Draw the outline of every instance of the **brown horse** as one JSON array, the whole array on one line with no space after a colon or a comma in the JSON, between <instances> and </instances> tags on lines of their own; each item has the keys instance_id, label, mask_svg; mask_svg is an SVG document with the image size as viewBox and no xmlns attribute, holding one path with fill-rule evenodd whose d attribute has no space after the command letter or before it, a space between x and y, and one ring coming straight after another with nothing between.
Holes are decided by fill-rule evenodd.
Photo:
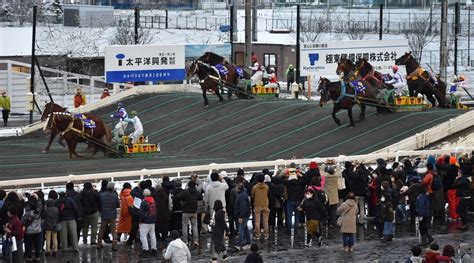
<instances>
[{"instance_id":1,"label":"brown horse","mask_svg":"<svg viewBox=\"0 0 474 263\"><path fill-rule=\"evenodd\" d=\"M379 72L374 70L372 65L365 59L359 59L356 64L351 60L346 58L342 58L338 63L338 68L337 66L336 72L339 76L342 72L344 74L344 78L351 81L356 79L366 81L370 83L370 85L380 89L393 89L392 85L385 84L383 80L383 74Z\"/></svg>"},{"instance_id":2,"label":"brown horse","mask_svg":"<svg viewBox=\"0 0 474 263\"><path fill-rule=\"evenodd\" d=\"M359 103L361 110L359 121L361 121L365 118L366 104L372 105L376 106L378 100L376 97L377 93L376 88L369 85L366 81L362 81L366 87L364 91L360 92L355 92L354 87L348 83L344 81L345 91L344 93L340 81L332 82L325 78L320 77L318 91L321 97L320 100L320 106L323 107L325 103L332 99L334 102L332 116L337 125L341 125L340 120L336 117L336 113L342 109L346 109L347 110L350 122L349 126L350 128L354 127L354 123L352 113L352 108L354 104ZM377 112L379 112L379 107L377 107Z\"/></svg>"},{"instance_id":3,"label":"brown horse","mask_svg":"<svg viewBox=\"0 0 474 263\"><path fill-rule=\"evenodd\" d=\"M438 77L431 76L429 71L423 69L411 54L411 52L406 53L395 61L395 65L405 65L407 74L407 83L409 91L410 96L417 96L418 93L425 95L428 101L435 107L436 105L436 100L438 103L438 107L449 107L449 103L447 103L446 96L446 84Z\"/></svg>"},{"instance_id":4,"label":"brown horse","mask_svg":"<svg viewBox=\"0 0 474 263\"><path fill-rule=\"evenodd\" d=\"M95 128L87 128L84 120L80 118L76 118L73 114L65 112L53 112L48 115L45 128L53 130L55 128L66 141L68 146L70 160L75 156L82 159L75 151L78 142L86 142L93 147L93 151L91 157L95 155L98 149L102 149L105 155L107 151L106 147L110 145L112 137L111 130L103 121L96 117L92 118L89 114L89 118L95 122Z\"/></svg>"}]
</instances>

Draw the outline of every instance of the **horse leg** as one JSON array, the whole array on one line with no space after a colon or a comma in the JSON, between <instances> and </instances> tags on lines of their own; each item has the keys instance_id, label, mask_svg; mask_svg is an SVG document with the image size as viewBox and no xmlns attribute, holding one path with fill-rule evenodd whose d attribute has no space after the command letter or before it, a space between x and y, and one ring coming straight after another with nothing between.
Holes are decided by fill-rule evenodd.
<instances>
[{"instance_id":1,"label":"horse leg","mask_svg":"<svg viewBox=\"0 0 474 263\"><path fill-rule=\"evenodd\" d=\"M334 104L333 110L332 112L332 116L337 125L341 125L341 124L340 120L336 117L336 113L340 110L340 108L339 104Z\"/></svg>"},{"instance_id":2,"label":"horse leg","mask_svg":"<svg viewBox=\"0 0 474 263\"><path fill-rule=\"evenodd\" d=\"M70 155L72 151L72 154L78 158L83 158L83 156L77 154L76 149L76 145L77 147L78 142L73 139L69 140L71 141L70 146L71 147L70 150Z\"/></svg>"},{"instance_id":3,"label":"horse leg","mask_svg":"<svg viewBox=\"0 0 474 263\"><path fill-rule=\"evenodd\" d=\"M219 98L219 104L224 100L221 94L220 93L219 87L217 87L216 90L216 94Z\"/></svg>"},{"instance_id":4,"label":"horse leg","mask_svg":"<svg viewBox=\"0 0 474 263\"><path fill-rule=\"evenodd\" d=\"M206 89L202 88L202 94L204 101L204 107L205 107L207 108L209 104L209 102L206 95Z\"/></svg>"},{"instance_id":5,"label":"horse leg","mask_svg":"<svg viewBox=\"0 0 474 263\"><path fill-rule=\"evenodd\" d=\"M360 113L359 121L361 121L365 119L365 117L366 105L362 103L360 103L361 112Z\"/></svg>"},{"instance_id":6,"label":"horse leg","mask_svg":"<svg viewBox=\"0 0 474 263\"><path fill-rule=\"evenodd\" d=\"M426 96L427 100L431 103L433 108L436 107L436 98L432 95L434 94L426 94Z\"/></svg>"},{"instance_id":7,"label":"horse leg","mask_svg":"<svg viewBox=\"0 0 474 263\"><path fill-rule=\"evenodd\" d=\"M347 108L348 116L350 121L349 128L353 128L354 126L353 116L352 111L352 105L351 105Z\"/></svg>"},{"instance_id":8,"label":"horse leg","mask_svg":"<svg viewBox=\"0 0 474 263\"><path fill-rule=\"evenodd\" d=\"M50 149L51 145L57 134L54 130L52 130L50 136L50 138L49 138L47 146L42 150L42 153L48 153Z\"/></svg>"}]
</instances>

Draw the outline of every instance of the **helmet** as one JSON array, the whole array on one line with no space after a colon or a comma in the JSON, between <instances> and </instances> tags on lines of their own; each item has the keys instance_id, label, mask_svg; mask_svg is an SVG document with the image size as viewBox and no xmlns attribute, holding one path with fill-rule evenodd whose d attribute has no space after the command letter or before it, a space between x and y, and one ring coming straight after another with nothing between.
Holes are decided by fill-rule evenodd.
<instances>
[{"instance_id":1,"label":"helmet","mask_svg":"<svg viewBox=\"0 0 474 263\"><path fill-rule=\"evenodd\" d=\"M270 69L270 72L275 72L275 68L274 67L270 67L269 71Z\"/></svg>"},{"instance_id":2,"label":"helmet","mask_svg":"<svg viewBox=\"0 0 474 263\"><path fill-rule=\"evenodd\" d=\"M265 72L266 70L265 66L261 66L260 69L260 70Z\"/></svg>"},{"instance_id":3,"label":"helmet","mask_svg":"<svg viewBox=\"0 0 474 263\"><path fill-rule=\"evenodd\" d=\"M255 62L253 66L254 68L258 69L259 67L259 63L257 62Z\"/></svg>"},{"instance_id":4,"label":"helmet","mask_svg":"<svg viewBox=\"0 0 474 263\"><path fill-rule=\"evenodd\" d=\"M135 111L133 111L130 113L130 117L131 115L133 117L138 115L139 114Z\"/></svg>"},{"instance_id":5,"label":"helmet","mask_svg":"<svg viewBox=\"0 0 474 263\"><path fill-rule=\"evenodd\" d=\"M464 75L460 75L459 77L459 81L464 81L465 79Z\"/></svg>"},{"instance_id":6,"label":"helmet","mask_svg":"<svg viewBox=\"0 0 474 263\"><path fill-rule=\"evenodd\" d=\"M118 103L117 104L118 109L119 108L123 108L124 106L124 104L120 102Z\"/></svg>"},{"instance_id":7,"label":"helmet","mask_svg":"<svg viewBox=\"0 0 474 263\"><path fill-rule=\"evenodd\" d=\"M398 69L399 69L397 65L393 65L392 68L393 71L398 71Z\"/></svg>"},{"instance_id":8,"label":"helmet","mask_svg":"<svg viewBox=\"0 0 474 263\"><path fill-rule=\"evenodd\" d=\"M289 67L291 69L294 67L293 64L290 64Z\"/></svg>"}]
</instances>

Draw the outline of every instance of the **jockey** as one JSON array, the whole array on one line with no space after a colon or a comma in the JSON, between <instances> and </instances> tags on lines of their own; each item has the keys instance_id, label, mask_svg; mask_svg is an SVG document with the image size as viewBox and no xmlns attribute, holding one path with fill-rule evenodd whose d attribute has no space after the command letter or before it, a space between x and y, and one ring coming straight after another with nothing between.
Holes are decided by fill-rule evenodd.
<instances>
[{"instance_id":1,"label":"jockey","mask_svg":"<svg viewBox=\"0 0 474 263\"><path fill-rule=\"evenodd\" d=\"M405 82L403 78L399 72L398 71L398 67L397 65L393 65L392 68L394 74L393 75L391 80L385 81L385 84L392 84L395 89L396 89L396 93L398 96L402 96L402 91L405 86Z\"/></svg>"},{"instance_id":2,"label":"jockey","mask_svg":"<svg viewBox=\"0 0 474 263\"><path fill-rule=\"evenodd\" d=\"M128 118L128 117L124 119L124 122L129 123L133 123L135 131L131 134L128 136L133 139L132 140L131 143L133 144L137 143L137 142L139 138L143 133L143 126L140 120L136 111L132 111L130 115L131 118Z\"/></svg>"},{"instance_id":3,"label":"jockey","mask_svg":"<svg viewBox=\"0 0 474 263\"><path fill-rule=\"evenodd\" d=\"M467 85L465 77L462 75L461 75L458 77L455 76L454 80L453 78L453 81L450 86L449 93L453 101L453 104L457 104L464 93L463 89L465 89Z\"/></svg>"},{"instance_id":4,"label":"jockey","mask_svg":"<svg viewBox=\"0 0 474 263\"><path fill-rule=\"evenodd\" d=\"M262 83L263 77L263 70L262 72L261 68L257 68L256 71L251 78L251 81L252 87L257 86L257 85ZM254 63L257 64L258 66L258 63Z\"/></svg>"},{"instance_id":5,"label":"jockey","mask_svg":"<svg viewBox=\"0 0 474 263\"><path fill-rule=\"evenodd\" d=\"M258 72L260 70L260 66L258 62L255 62L251 68L253 72L254 73Z\"/></svg>"},{"instance_id":6,"label":"jockey","mask_svg":"<svg viewBox=\"0 0 474 263\"><path fill-rule=\"evenodd\" d=\"M124 122L124 119L129 117L124 107L124 104L120 102L117 105L117 112L114 114L110 115L110 117L119 119L118 123L115 125L114 132L118 137L123 136L128 125L128 122Z\"/></svg>"},{"instance_id":7,"label":"jockey","mask_svg":"<svg viewBox=\"0 0 474 263\"><path fill-rule=\"evenodd\" d=\"M276 76L275 69L274 67L270 67L270 74L266 74L266 78L267 77L269 81L268 84L265 85L265 87L278 87L278 81Z\"/></svg>"}]
</instances>

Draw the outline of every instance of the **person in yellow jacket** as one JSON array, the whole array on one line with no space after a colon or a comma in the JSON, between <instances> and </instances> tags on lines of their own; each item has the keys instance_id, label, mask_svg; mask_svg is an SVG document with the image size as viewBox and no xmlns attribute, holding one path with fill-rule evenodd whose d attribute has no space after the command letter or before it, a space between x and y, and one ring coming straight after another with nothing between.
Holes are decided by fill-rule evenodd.
<instances>
[{"instance_id":1,"label":"person in yellow jacket","mask_svg":"<svg viewBox=\"0 0 474 263\"><path fill-rule=\"evenodd\" d=\"M7 95L6 91L4 91L1 93L0 100L0 108L2 108L2 114L4 125L5 126L7 126L11 105L10 99Z\"/></svg>"},{"instance_id":2,"label":"person in yellow jacket","mask_svg":"<svg viewBox=\"0 0 474 263\"><path fill-rule=\"evenodd\" d=\"M81 88L77 88L76 95L75 93L74 100L74 108L77 108L81 106L86 105L86 97L83 93Z\"/></svg>"}]
</instances>

